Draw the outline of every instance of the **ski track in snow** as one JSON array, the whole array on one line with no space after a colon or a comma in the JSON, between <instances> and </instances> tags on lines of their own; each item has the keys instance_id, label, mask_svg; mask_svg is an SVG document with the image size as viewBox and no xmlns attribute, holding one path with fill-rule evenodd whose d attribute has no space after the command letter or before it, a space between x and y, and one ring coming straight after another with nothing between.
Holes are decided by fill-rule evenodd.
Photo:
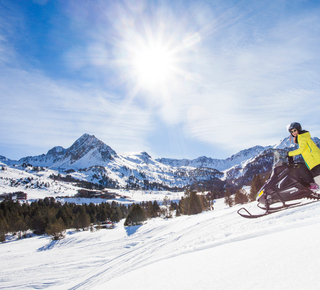
<instances>
[{"instance_id":1,"label":"ski track in snow","mask_svg":"<svg viewBox=\"0 0 320 290\"><path fill-rule=\"evenodd\" d=\"M118 224L114 230L101 230L93 233L87 232L69 232L64 240L52 241L47 237L43 236L9 242L0 245L0 254L2 262L0 266L0 289L16 288L21 289L89 289L103 285L134 270L151 265L160 261L168 261L172 258L222 246L293 229L320 223L320 202L309 204L302 207L290 209L257 219L245 219L237 215L236 211L239 207L228 208L223 204L223 200L219 200L214 211L207 212L194 216L182 216L177 218L166 220L160 218L149 220L144 225L128 228L123 228L123 221ZM245 206L254 211L255 202Z\"/></svg>"}]
</instances>

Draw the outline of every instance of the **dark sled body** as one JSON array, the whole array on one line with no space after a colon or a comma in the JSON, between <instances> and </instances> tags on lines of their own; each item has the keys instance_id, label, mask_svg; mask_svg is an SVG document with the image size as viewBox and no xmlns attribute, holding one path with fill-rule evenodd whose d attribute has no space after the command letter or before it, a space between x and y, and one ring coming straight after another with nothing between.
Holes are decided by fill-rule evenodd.
<instances>
[{"instance_id":1,"label":"dark sled body","mask_svg":"<svg viewBox=\"0 0 320 290\"><path fill-rule=\"evenodd\" d=\"M313 191L308 188L310 183L306 181L303 177L305 175L305 171L308 170L303 163L296 163L292 165L286 163L283 164L274 168L269 179L263 186L260 190L258 194L257 201L261 204L269 206L277 202L284 202L301 199L302 198L308 197L313 194Z\"/></svg>"},{"instance_id":2,"label":"dark sled body","mask_svg":"<svg viewBox=\"0 0 320 290\"><path fill-rule=\"evenodd\" d=\"M310 183L313 182L313 178L308 169L304 163L298 163L290 164L280 162L276 167L274 167L269 178L259 191L257 197L258 207L264 210L265 212L261 214L252 214L245 208L238 209L238 214L246 218L256 218L281 210L294 206L295 206L301 202L293 203L291 202L305 198L319 199L318 195L309 189Z\"/></svg>"}]
</instances>

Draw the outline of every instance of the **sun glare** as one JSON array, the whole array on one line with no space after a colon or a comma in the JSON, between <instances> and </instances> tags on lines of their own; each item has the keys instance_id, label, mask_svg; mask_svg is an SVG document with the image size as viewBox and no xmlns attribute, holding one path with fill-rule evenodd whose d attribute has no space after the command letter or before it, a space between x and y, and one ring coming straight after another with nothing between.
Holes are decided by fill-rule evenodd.
<instances>
[{"instance_id":1,"label":"sun glare","mask_svg":"<svg viewBox=\"0 0 320 290\"><path fill-rule=\"evenodd\" d=\"M125 83L128 89L128 99L132 100L137 97L148 101L148 104L155 102L157 104L164 103L166 105L179 89L186 80L189 82L191 73L189 68L190 60L190 55L194 53L194 48L199 41L200 36L196 33L186 33L186 27L180 23L180 25L176 25L176 19L172 19L165 14L164 11L160 11L154 19L150 19L144 15L137 19L136 15L131 19L125 21L127 30L121 30L121 37L117 46L115 62L119 68L121 82Z\"/></svg>"},{"instance_id":2,"label":"sun glare","mask_svg":"<svg viewBox=\"0 0 320 290\"><path fill-rule=\"evenodd\" d=\"M137 49L133 54L132 64L133 66L133 72L134 76L137 80L140 87L146 89L157 89L160 85L164 85L169 80L173 73L175 69L175 60L173 52L167 49L166 46L160 43L156 43L149 45L144 45L144 47L135 48Z\"/></svg>"}]
</instances>

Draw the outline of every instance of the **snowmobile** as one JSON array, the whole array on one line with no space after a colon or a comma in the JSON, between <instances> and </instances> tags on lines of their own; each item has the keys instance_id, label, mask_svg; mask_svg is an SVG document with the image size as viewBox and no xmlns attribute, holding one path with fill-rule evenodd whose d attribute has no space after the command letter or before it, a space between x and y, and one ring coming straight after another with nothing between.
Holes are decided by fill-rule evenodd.
<instances>
[{"instance_id":1,"label":"snowmobile","mask_svg":"<svg viewBox=\"0 0 320 290\"><path fill-rule=\"evenodd\" d=\"M303 162L286 162L279 161L273 167L269 178L259 191L257 197L258 207L265 211L261 214L252 214L244 207L238 210L239 215L246 218L258 218L278 211L297 206L304 205L301 201L302 198L307 198L315 200L319 200L320 196L314 191L309 188L311 182L313 182L313 178L306 180L306 172L309 172L306 166Z\"/></svg>"}]
</instances>

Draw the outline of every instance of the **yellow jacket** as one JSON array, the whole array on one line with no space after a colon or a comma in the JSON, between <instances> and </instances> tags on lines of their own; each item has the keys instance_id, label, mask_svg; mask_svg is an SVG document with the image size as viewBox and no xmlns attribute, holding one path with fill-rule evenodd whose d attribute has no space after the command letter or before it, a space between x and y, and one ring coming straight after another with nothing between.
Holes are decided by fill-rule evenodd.
<instances>
[{"instance_id":1,"label":"yellow jacket","mask_svg":"<svg viewBox=\"0 0 320 290\"><path fill-rule=\"evenodd\" d=\"M289 157L290 156L295 156L301 154L306 164L306 165L310 170L315 167L315 166L320 164L320 150L317 146L313 141L309 132L305 132L303 133L298 135L298 140L299 148L296 150L288 152Z\"/></svg>"}]
</instances>

